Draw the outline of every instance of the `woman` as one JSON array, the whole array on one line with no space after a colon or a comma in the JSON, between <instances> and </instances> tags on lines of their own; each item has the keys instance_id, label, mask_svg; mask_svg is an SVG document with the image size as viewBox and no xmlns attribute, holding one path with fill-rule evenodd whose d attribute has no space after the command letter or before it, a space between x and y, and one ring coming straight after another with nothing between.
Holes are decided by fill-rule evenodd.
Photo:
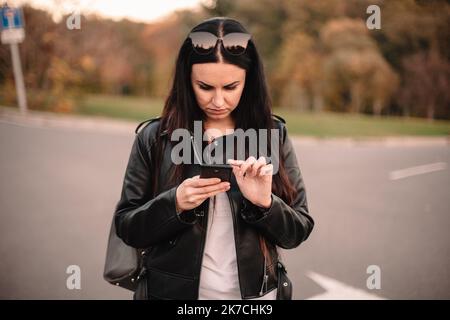
<instances>
[{"instance_id":1,"label":"woman","mask_svg":"<svg viewBox=\"0 0 450 320\"><path fill-rule=\"evenodd\" d=\"M278 261L277 247L294 248L307 239L314 225L313 219L309 216L304 185L291 141L288 137L283 120L273 118L262 63L250 35L239 22L226 18L211 18L194 27L182 45L177 58L174 80L161 117L151 121L138 132L131 153L124 180L121 198L116 208L115 219L117 234L126 244L138 248L147 248L144 261L146 272L134 299L286 299L278 284L282 269ZM185 128L194 131L194 121L202 121L202 128L208 138L201 146L206 147L213 141L215 146L225 144L225 137L233 136L235 129L279 129L280 151L271 155L272 159L279 156L279 169L274 172L272 163L266 163L266 157L251 156L246 147L244 159L225 159L234 168L230 183L214 178L199 178L200 166L194 162L174 165L172 151L176 143L171 139L174 129ZM196 155L200 152L191 144ZM289 286L289 281L283 281L284 286Z\"/></svg>"}]
</instances>

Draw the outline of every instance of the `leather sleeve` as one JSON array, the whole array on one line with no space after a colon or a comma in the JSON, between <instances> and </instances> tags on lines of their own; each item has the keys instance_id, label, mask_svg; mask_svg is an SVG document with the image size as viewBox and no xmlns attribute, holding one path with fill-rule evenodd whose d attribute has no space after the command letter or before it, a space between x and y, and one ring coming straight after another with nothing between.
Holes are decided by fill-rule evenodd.
<instances>
[{"instance_id":1,"label":"leather sleeve","mask_svg":"<svg viewBox=\"0 0 450 320\"><path fill-rule=\"evenodd\" d=\"M151 184L153 177L150 148L145 145L140 131L136 136L131 151L123 182L121 197L116 207L115 216L116 231L118 236L127 244L133 247L140 248L145 248L169 239L185 228L192 226L196 221L196 217L193 211L188 211L177 214L175 205L176 201L176 190L177 186L163 192L152 198Z\"/></svg>"},{"instance_id":2,"label":"leather sleeve","mask_svg":"<svg viewBox=\"0 0 450 320\"><path fill-rule=\"evenodd\" d=\"M295 248L307 239L312 230L315 222L309 214L305 187L292 142L287 135L286 126L282 126L283 134L282 150L285 161L285 168L290 181L296 190L293 204L290 206L283 201L280 197L272 193L272 203L269 209L262 211L248 200L244 198L241 214L244 220L253 225L270 241L280 247L287 249Z\"/></svg>"}]
</instances>

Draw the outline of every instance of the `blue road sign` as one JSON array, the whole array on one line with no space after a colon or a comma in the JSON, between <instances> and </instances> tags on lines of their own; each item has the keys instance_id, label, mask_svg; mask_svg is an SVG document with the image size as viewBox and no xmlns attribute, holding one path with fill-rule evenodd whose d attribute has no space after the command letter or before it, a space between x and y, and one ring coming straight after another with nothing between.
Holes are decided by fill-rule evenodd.
<instances>
[{"instance_id":1,"label":"blue road sign","mask_svg":"<svg viewBox=\"0 0 450 320\"><path fill-rule=\"evenodd\" d=\"M10 29L23 28L23 17L21 8L13 8L5 6L4 6L0 8L1 12L1 26L3 30L6 29Z\"/></svg>"}]
</instances>

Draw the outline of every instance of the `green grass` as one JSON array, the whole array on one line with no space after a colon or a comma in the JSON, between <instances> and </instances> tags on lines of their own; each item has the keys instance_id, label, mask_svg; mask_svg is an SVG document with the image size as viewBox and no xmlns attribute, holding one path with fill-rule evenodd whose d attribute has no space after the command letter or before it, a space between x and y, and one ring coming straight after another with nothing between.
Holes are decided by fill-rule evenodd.
<instances>
[{"instance_id":1,"label":"green grass","mask_svg":"<svg viewBox=\"0 0 450 320\"><path fill-rule=\"evenodd\" d=\"M143 120L160 115L162 110L164 101L162 99L135 97L120 96L102 95L87 95L84 99L77 107L77 113L88 115L104 116L108 117L135 120Z\"/></svg>"},{"instance_id":2,"label":"green grass","mask_svg":"<svg viewBox=\"0 0 450 320\"><path fill-rule=\"evenodd\" d=\"M372 137L395 136L443 136L450 135L450 121L441 121L435 120L430 122L425 119L421 118L385 117L375 117L368 115L347 114L327 112L319 113L304 113L288 112L280 110L275 110L274 113L279 115L286 119L287 125L289 132L296 134L320 137Z\"/></svg>"},{"instance_id":3,"label":"green grass","mask_svg":"<svg viewBox=\"0 0 450 320\"><path fill-rule=\"evenodd\" d=\"M450 135L450 121L436 121L430 122L425 119L417 118L385 117L376 118L369 115L357 115L327 112L317 113L303 113L279 109L275 109L274 113L279 115L285 119L290 134L294 134L321 137L372 137L395 136L443 136ZM90 95L77 107L78 113L89 115L99 115L109 117L127 119L140 121L160 115L163 105L163 99L99 95Z\"/></svg>"}]
</instances>

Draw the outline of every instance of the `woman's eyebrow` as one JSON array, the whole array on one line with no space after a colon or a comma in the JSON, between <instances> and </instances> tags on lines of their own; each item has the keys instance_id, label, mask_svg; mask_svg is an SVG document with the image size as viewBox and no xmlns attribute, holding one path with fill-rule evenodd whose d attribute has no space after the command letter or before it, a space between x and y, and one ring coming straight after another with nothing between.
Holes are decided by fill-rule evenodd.
<instances>
[{"instance_id":1,"label":"woman's eyebrow","mask_svg":"<svg viewBox=\"0 0 450 320\"><path fill-rule=\"evenodd\" d=\"M198 80L197 79L197 83L204 85L204 86L213 87L213 86L206 83L202 81ZM225 87L229 87L240 82L241 81L235 81L229 84L223 86Z\"/></svg>"}]
</instances>

